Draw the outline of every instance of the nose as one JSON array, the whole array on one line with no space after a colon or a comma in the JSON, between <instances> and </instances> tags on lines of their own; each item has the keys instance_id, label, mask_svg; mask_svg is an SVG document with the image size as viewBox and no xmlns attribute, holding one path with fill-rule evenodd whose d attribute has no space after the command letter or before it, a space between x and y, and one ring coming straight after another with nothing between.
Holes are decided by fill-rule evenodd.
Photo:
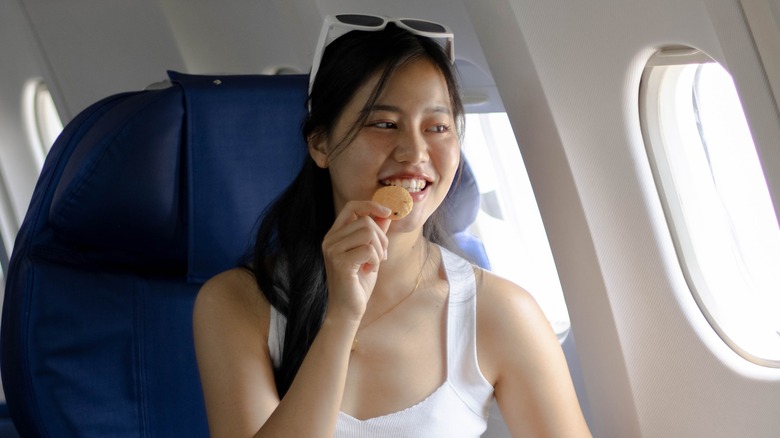
<instances>
[{"instance_id":1,"label":"nose","mask_svg":"<svg viewBox=\"0 0 780 438\"><path fill-rule=\"evenodd\" d=\"M420 163L427 162L429 157L428 150L428 145L424 137L423 133L415 130L399 130L398 142L395 148L393 155L398 162L415 164Z\"/></svg>"}]
</instances>

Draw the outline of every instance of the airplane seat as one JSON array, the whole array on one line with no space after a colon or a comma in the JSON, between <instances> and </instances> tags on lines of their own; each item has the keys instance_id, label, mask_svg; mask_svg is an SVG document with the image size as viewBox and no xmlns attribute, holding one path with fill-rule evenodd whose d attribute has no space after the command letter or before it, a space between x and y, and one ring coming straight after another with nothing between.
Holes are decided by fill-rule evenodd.
<instances>
[{"instance_id":1,"label":"airplane seat","mask_svg":"<svg viewBox=\"0 0 780 438\"><path fill-rule=\"evenodd\" d=\"M0 438L18 438L19 436L9 415L7 406L4 401L3 403L0 403Z\"/></svg>"},{"instance_id":2,"label":"airplane seat","mask_svg":"<svg viewBox=\"0 0 780 438\"><path fill-rule=\"evenodd\" d=\"M259 214L297 174L307 149L299 130L306 113L307 76L242 75L206 76L169 72L170 87L114 95L91 105L66 126L47 157L17 239L7 275L0 342L0 367L10 416L21 436L68 437L209 436L192 338L192 306L199 287L211 276L237 265L251 247Z\"/></svg>"},{"instance_id":3,"label":"airplane seat","mask_svg":"<svg viewBox=\"0 0 780 438\"><path fill-rule=\"evenodd\" d=\"M452 188L445 199L443 207L447 209L445 228L447 232L452 238L455 244L467 259L488 271L491 267L483 242L468 230L469 226L476 220L481 204L481 195L473 171L463 155L461 155L462 167L455 176Z\"/></svg>"}]
</instances>

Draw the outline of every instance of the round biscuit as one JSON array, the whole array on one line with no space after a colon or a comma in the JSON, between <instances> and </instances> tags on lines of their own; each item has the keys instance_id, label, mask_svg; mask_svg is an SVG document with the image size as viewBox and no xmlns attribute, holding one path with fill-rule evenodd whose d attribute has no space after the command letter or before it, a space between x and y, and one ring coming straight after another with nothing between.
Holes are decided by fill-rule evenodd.
<instances>
[{"instance_id":1,"label":"round biscuit","mask_svg":"<svg viewBox=\"0 0 780 438\"><path fill-rule=\"evenodd\" d=\"M394 186L386 186L377 190L371 199L392 210L392 212L388 219L395 220L402 219L410 213L413 207L413 199L407 190L402 187Z\"/></svg>"}]
</instances>

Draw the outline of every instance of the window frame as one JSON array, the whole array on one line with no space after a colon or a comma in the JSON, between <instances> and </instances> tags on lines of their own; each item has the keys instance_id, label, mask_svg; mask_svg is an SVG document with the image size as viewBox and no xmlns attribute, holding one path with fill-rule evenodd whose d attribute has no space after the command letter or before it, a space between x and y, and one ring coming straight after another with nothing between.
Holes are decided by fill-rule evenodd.
<instances>
[{"instance_id":1,"label":"window frame","mask_svg":"<svg viewBox=\"0 0 780 438\"><path fill-rule=\"evenodd\" d=\"M41 77L28 80L24 87L22 101L22 118L24 122L29 146L36 164L40 171L48 153L57 137L63 129L62 119L58 112L48 85Z\"/></svg>"},{"instance_id":2,"label":"window frame","mask_svg":"<svg viewBox=\"0 0 780 438\"><path fill-rule=\"evenodd\" d=\"M675 126L662 130L665 125L663 113L676 115L676 109L672 100L659 98L663 92L662 88L677 85L684 68L692 65L716 62L706 54L696 49L685 47L674 47L659 51L648 60L641 79L639 90L639 115L643 138L656 185L682 273L696 304L710 325L725 344L747 361L770 368L780 368L780 359L776 360L757 356L741 346L724 326L727 318L718 314L719 303L708 286L708 282L697 259L696 251L687 227L682 205L675 201L679 197L666 149L666 143L684 142L682 130Z\"/></svg>"}]
</instances>

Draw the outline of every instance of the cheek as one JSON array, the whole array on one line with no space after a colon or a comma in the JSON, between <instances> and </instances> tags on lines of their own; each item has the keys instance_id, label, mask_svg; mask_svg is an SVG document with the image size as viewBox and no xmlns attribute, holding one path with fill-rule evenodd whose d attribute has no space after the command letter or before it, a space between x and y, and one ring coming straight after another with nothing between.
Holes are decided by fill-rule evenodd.
<instances>
[{"instance_id":1,"label":"cheek","mask_svg":"<svg viewBox=\"0 0 780 438\"><path fill-rule=\"evenodd\" d=\"M454 176L458 168L461 155L459 145L457 144L439 149L439 168L440 176L451 180Z\"/></svg>"},{"instance_id":2,"label":"cheek","mask_svg":"<svg viewBox=\"0 0 780 438\"><path fill-rule=\"evenodd\" d=\"M376 178L381 161L379 154L374 153L368 148L358 144L351 144L331 161L329 169L336 196L344 201L358 199L369 199L375 188Z\"/></svg>"}]
</instances>

